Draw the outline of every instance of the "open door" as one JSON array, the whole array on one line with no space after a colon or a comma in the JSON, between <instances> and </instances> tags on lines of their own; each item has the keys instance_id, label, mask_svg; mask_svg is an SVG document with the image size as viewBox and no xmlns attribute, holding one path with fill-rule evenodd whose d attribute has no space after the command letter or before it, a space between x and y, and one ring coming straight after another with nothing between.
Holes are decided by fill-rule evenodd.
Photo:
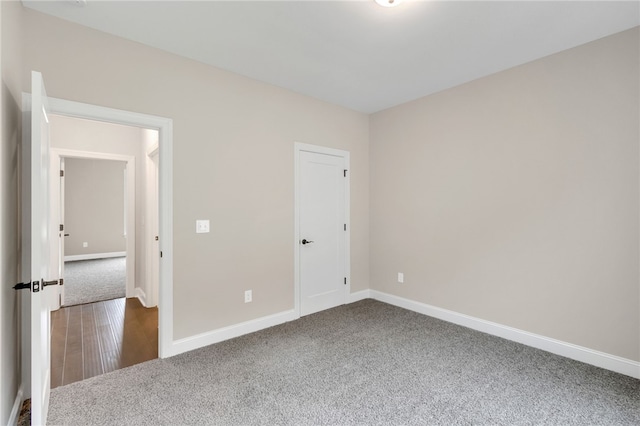
<instances>
[{"instance_id":1,"label":"open door","mask_svg":"<svg viewBox=\"0 0 640 426\"><path fill-rule=\"evenodd\" d=\"M49 145L48 104L42 74L32 71L31 120L30 131L31 135L30 154L25 156L25 166L30 169L25 175L31 182L24 182L25 193L30 190L30 196L26 195L30 202L30 208L25 211L23 230L29 237L26 241L31 247L23 247L28 256L31 285L30 315L31 347L31 425L45 425L47 415L50 390L50 310L52 296L58 292L48 286L57 285L57 277L51 282L51 277L57 275L57 271L50 271L50 245L49 213L50 171Z\"/></svg>"},{"instance_id":2,"label":"open door","mask_svg":"<svg viewBox=\"0 0 640 426\"><path fill-rule=\"evenodd\" d=\"M63 306L65 301L65 289L64 285L65 264L64 260L65 248L65 237L69 236L65 228L65 212L64 208L65 204L65 183L64 179L65 167L65 162L64 157L61 157L59 162L60 172L60 178L58 183L59 197L59 219L61 225L60 228L61 230L58 241L59 245L58 251L59 255L58 257L59 281L59 302L58 307Z\"/></svg>"}]
</instances>

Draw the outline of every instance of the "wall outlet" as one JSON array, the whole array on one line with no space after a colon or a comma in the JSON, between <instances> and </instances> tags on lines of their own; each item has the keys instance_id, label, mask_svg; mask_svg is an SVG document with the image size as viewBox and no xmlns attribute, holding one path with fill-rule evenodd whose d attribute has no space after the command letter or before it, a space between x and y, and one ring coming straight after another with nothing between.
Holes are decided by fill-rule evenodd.
<instances>
[{"instance_id":1,"label":"wall outlet","mask_svg":"<svg viewBox=\"0 0 640 426\"><path fill-rule=\"evenodd\" d=\"M210 221L208 220L196 220L196 233L209 233L210 231Z\"/></svg>"},{"instance_id":2,"label":"wall outlet","mask_svg":"<svg viewBox=\"0 0 640 426\"><path fill-rule=\"evenodd\" d=\"M244 302L247 303L252 302L252 290L246 290L244 294Z\"/></svg>"},{"instance_id":3,"label":"wall outlet","mask_svg":"<svg viewBox=\"0 0 640 426\"><path fill-rule=\"evenodd\" d=\"M398 283L404 283L404 274L402 272L398 272L398 274L397 279Z\"/></svg>"},{"instance_id":4,"label":"wall outlet","mask_svg":"<svg viewBox=\"0 0 640 426\"><path fill-rule=\"evenodd\" d=\"M87 248L88 246L88 242L83 242L83 248Z\"/></svg>"}]
</instances>

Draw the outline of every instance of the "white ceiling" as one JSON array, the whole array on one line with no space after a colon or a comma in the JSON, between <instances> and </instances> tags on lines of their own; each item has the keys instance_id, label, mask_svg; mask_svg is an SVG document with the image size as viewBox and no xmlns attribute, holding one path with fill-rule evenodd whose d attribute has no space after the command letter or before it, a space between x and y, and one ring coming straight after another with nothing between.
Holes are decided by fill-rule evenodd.
<instances>
[{"instance_id":1,"label":"white ceiling","mask_svg":"<svg viewBox=\"0 0 640 426\"><path fill-rule=\"evenodd\" d=\"M382 8L370 0L340 1L106 1L88 0L86 7L78 7L75 0L38 2L23 0L25 6L68 20L335 104L366 113L375 112L600 38L640 25L640 1L578 1L407 1L394 8Z\"/></svg>"}]
</instances>

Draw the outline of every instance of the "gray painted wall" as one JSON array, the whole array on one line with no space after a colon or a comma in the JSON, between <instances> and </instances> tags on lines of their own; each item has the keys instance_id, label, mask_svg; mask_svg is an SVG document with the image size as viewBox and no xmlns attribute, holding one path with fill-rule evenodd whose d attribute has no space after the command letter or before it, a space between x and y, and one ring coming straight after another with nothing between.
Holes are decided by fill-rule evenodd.
<instances>
[{"instance_id":1,"label":"gray painted wall","mask_svg":"<svg viewBox=\"0 0 640 426\"><path fill-rule=\"evenodd\" d=\"M373 115L371 119L371 288L636 361L640 360L639 207L639 32L636 28ZM405 272L405 284L397 284L397 272Z\"/></svg>"},{"instance_id":2,"label":"gray painted wall","mask_svg":"<svg viewBox=\"0 0 640 426\"><path fill-rule=\"evenodd\" d=\"M125 182L124 175L126 162L108 160L68 158L65 161L65 233L69 234L65 241L65 256L102 253L122 252L126 251L126 241L124 233ZM84 242L88 243L88 247L83 247Z\"/></svg>"}]
</instances>

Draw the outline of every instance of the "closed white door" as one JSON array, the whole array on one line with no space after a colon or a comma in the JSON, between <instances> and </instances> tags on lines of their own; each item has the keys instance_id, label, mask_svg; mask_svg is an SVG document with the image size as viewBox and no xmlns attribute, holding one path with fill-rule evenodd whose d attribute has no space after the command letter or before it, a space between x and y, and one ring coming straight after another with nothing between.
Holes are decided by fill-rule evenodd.
<instances>
[{"instance_id":1,"label":"closed white door","mask_svg":"<svg viewBox=\"0 0 640 426\"><path fill-rule=\"evenodd\" d=\"M298 151L298 201L299 227L298 234L300 298L300 315L306 315L346 303L347 287L347 273L346 214L347 206L346 193L346 160L345 156L305 151Z\"/></svg>"}]
</instances>

